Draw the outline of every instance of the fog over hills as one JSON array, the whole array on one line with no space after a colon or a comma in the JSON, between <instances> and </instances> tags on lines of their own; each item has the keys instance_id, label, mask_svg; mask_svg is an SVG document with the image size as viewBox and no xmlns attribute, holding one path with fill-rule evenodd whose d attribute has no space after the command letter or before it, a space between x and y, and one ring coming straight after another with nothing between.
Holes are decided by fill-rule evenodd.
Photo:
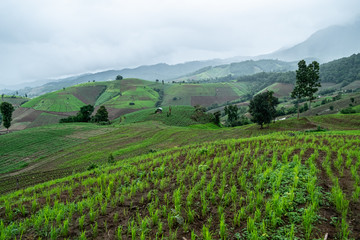
<instances>
[{"instance_id":1,"label":"fog over hills","mask_svg":"<svg viewBox=\"0 0 360 240\"><path fill-rule=\"evenodd\" d=\"M48 80L42 80L26 84L26 88L22 85L8 86L0 86L2 88L1 93L12 94L17 90L20 95L36 96L80 83L91 81L104 81L114 79L118 75L128 78L135 77L153 81L156 79L168 81L188 75L207 67L239 62L251 59L257 60L262 59L278 59L284 61L293 62L308 58L315 59L322 63L328 62L332 60L352 55L360 52L360 20L350 24L338 26L333 26L317 31L304 41L290 48L280 50L273 53L254 57L236 57L225 59L217 59L202 61L195 61L172 65L161 63L153 65L146 65L131 69L127 68L119 70L111 70L94 73L86 73L81 75L63 78ZM257 73L251 72L238 73L235 75L247 75ZM257 72L267 71L261 69Z\"/></svg>"},{"instance_id":2,"label":"fog over hills","mask_svg":"<svg viewBox=\"0 0 360 240\"><path fill-rule=\"evenodd\" d=\"M270 54L260 56L256 58L267 58L280 59L286 61L296 61L300 59L309 58L313 57L318 59L322 62L329 62L329 61L351 55L360 52L360 20L359 20L351 24L339 26L332 26L318 31L313 34L307 39L305 41L287 49L280 50Z\"/></svg>"}]
</instances>

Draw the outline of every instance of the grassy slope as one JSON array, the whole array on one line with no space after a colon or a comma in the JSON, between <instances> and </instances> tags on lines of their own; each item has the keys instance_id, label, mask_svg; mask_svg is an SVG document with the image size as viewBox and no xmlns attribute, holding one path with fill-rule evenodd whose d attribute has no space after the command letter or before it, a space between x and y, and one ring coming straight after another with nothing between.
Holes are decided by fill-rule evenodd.
<instances>
[{"instance_id":1,"label":"grassy slope","mask_svg":"<svg viewBox=\"0 0 360 240\"><path fill-rule=\"evenodd\" d=\"M96 106L105 105L109 112L109 116L113 119L124 113L146 108L154 107L156 102L158 101L159 95L153 88L163 88L162 84L138 79L124 79L120 81L94 82L81 84L61 90L43 95L39 97L32 99L24 104L14 114L14 122L13 129L20 129L27 128L56 123L60 119L77 112L83 106L89 104ZM133 102L135 105L128 105Z\"/></svg>"},{"instance_id":2,"label":"grassy slope","mask_svg":"<svg viewBox=\"0 0 360 240\"><path fill-rule=\"evenodd\" d=\"M146 114L138 117L134 114L124 121L130 121L119 125L101 126L77 123L71 124L59 124L31 129L0 136L0 144L5 147L0 148L1 162L1 172L0 191L3 192L12 189L16 186L15 178L23 179L22 184L30 185L52 179L54 174L58 176L68 176L73 170L82 171L93 163L100 164L106 163L110 153L118 160L147 153L153 150L160 150L178 146L182 146L192 143L199 143L223 139L240 138L268 134L279 131L301 131L307 129L315 129L319 126L335 130L354 129L359 129L360 115L352 115L342 119L341 124L333 118L342 115L332 115L309 118L302 118L300 122L294 119L279 121L260 131L256 125L250 125L234 128L217 128L205 125L189 127L178 127L165 125L159 122L151 121L141 122ZM163 120L165 124L172 124L185 125L189 123L185 118L181 123L174 110L173 115L169 118L164 115L150 115L150 119L159 121ZM39 172L45 172L42 177L33 179ZM22 169L14 174L7 172ZM133 121L141 121L138 123L130 123Z\"/></svg>"},{"instance_id":3,"label":"grassy slope","mask_svg":"<svg viewBox=\"0 0 360 240\"><path fill-rule=\"evenodd\" d=\"M25 238L33 238L50 236L78 238L82 235L88 238L101 239L120 236L124 239L133 239L162 237L175 239L182 238L191 239L191 235L196 235L201 239L235 238L246 239L261 236L265 239L275 239L292 238L307 239L323 238L326 232L331 240L337 237L357 237L360 212L356 206L359 200L360 186L356 181L359 177L359 169L351 170L360 164L359 131L347 135L298 133L293 136L283 133L275 133L265 136L220 141L173 148L163 151L121 161L112 166L72 176L61 180L53 181L24 190L18 191L0 198L1 218L0 232L4 238L12 239L21 234ZM81 217L85 222L79 225Z\"/></svg>"},{"instance_id":4,"label":"grassy slope","mask_svg":"<svg viewBox=\"0 0 360 240\"><path fill-rule=\"evenodd\" d=\"M106 107L119 108L131 108L128 103L133 101L136 105L132 106L136 108L153 107L158 98L158 93L154 91L152 87L161 86L153 82L136 79L125 79L120 81L96 82L86 83L43 95L33 99L21 106L27 108L32 108L36 110L55 112L67 112L78 111L83 106L87 104L91 104L96 106L101 105L105 105Z\"/></svg>"},{"instance_id":5,"label":"grassy slope","mask_svg":"<svg viewBox=\"0 0 360 240\"><path fill-rule=\"evenodd\" d=\"M238 83L232 82L230 83L220 83L198 84L174 84L170 85L165 88L165 97L163 103L164 106L173 105L193 105L199 104L205 106L209 106L214 103L221 104L225 103L229 101L237 99L246 94L250 92L247 83Z\"/></svg>"},{"instance_id":6,"label":"grassy slope","mask_svg":"<svg viewBox=\"0 0 360 240\"><path fill-rule=\"evenodd\" d=\"M301 116L308 116L328 114L332 114L340 112L343 109L349 107L349 104L353 104L355 107L355 111L357 108L356 106L360 105L360 93L356 93L346 94L342 95L341 99L340 99L336 101L327 103L323 105L321 105L321 100L322 102L323 98L319 99L312 103L312 109L303 113L301 113ZM354 103L351 102L350 98L354 98ZM332 106L333 110L330 109L330 106ZM332 98L330 97L324 97L330 99Z\"/></svg>"},{"instance_id":7,"label":"grassy slope","mask_svg":"<svg viewBox=\"0 0 360 240\"><path fill-rule=\"evenodd\" d=\"M163 111L162 114L155 114L156 108L152 108L131 113L125 115L122 119L122 124L135 123L139 122L152 121L158 121L166 125L175 126L189 126L198 123L190 118L194 112L194 107L188 106L171 106L171 116L168 116L169 111L169 107L163 107Z\"/></svg>"},{"instance_id":8,"label":"grassy slope","mask_svg":"<svg viewBox=\"0 0 360 240\"><path fill-rule=\"evenodd\" d=\"M65 90L61 90L51 93L43 95L39 97L33 99L26 103L21 106L27 108L32 108L36 110L48 111L59 112L67 112L76 111L86 104L80 100L73 95L74 88L70 88Z\"/></svg>"}]
</instances>

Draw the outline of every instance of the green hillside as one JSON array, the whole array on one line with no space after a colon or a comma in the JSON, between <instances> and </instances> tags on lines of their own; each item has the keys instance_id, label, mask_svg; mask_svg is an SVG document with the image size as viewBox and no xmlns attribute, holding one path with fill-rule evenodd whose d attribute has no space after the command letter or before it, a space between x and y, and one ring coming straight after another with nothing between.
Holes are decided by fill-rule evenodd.
<instances>
[{"instance_id":1,"label":"green hillside","mask_svg":"<svg viewBox=\"0 0 360 240\"><path fill-rule=\"evenodd\" d=\"M272 60L261 60L259 61L248 61L215 67L210 67L205 71L198 71L197 74L202 74L211 71L218 73L224 77L211 77L209 82L200 84L196 81L184 83L168 83L154 82L137 79L125 79L118 81L96 82L90 82L67 88L32 99L15 110L11 130L19 130L37 126L56 123L62 118L75 114L84 105L91 104L95 106L95 112L102 104L108 109L110 121L130 113L145 109L152 109L157 106L189 106L202 105L214 111L220 109L229 104L247 105L253 95L268 90L273 91L275 96L280 98L281 103L277 110L284 108L284 114L288 117L294 115L294 101L289 97L295 82L295 71L283 72L295 64ZM313 104L313 110L302 114L306 116L321 114L336 113L347 107L344 100L336 99L337 102L323 104L322 101L355 91L360 88L360 81L357 77L358 59L360 54L321 65L320 70L322 88L317 92L319 96ZM262 69L256 74L241 77L242 73L251 72L255 68ZM340 74L332 75L333 69L348 69ZM352 104L356 111L357 102ZM266 72L268 71L280 71L278 72ZM223 75L229 72L232 74Z\"/></svg>"},{"instance_id":2,"label":"green hillside","mask_svg":"<svg viewBox=\"0 0 360 240\"><path fill-rule=\"evenodd\" d=\"M95 105L93 106L104 105L113 108L142 108L152 106L154 105L158 98L158 93L151 88L161 84L137 79L124 79L120 81L98 82L85 83L54 92L46 94L31 100L21 107L52 112L67 112L78 111L83 105L90 104ZM136 103L132 106L128 106L130 102Z\"/></svg>"},{"instance_id":3,"label":"green hillside","mask_svg":"<svg viewBox=\"0 0 360 240\"><path fill-rule=\"evenodd\" d=\"M194 238L199 239L248 239L257 238L270 239L274 236L292 239L322 239L327 232L330 239L341 238L356 238L360 233L358 228L360 212L357 206L360 194L359 178L360 174L359 130L326 132L279 132L279 125L264 132L254 127L211 130L168 126L154 122L146 122L116 126L104 127L88 124L59 125L32 129L18 132L16 138L21 139L21 134L33 135L35 131L44 130L43 134L49 132L48 138L68 140L68 147L53 152L37 161L49 161L47 165L59 160L56 165L64 167L64 172L82 165L86 168L91 163L106 162L110 152L118 162L81 173L74 173L70 176L0 196L0 238L5 239L23 238L118 239ZM307 130L313 121L322 122L328 117L321 117L317 119L288 120L278 124L291 130ZM34 172L28 179L46 179L54 171ZM19 175L12 178L13 183L8 178L6 186L16 184L17 176L22 186L28 182ZM360 122L360 115L353 115L357 119L352 126L357 130ZM0 137L8 142L15 135L9 134ZM38 152L34 141L27 155L31 155L31 151ZM74 146L70 139L79 139L79 144ZM46 135L37 135L37 139L46 139ZM80 129L79 133L71 132L75 129ZM17 142L10 144L15 149Z\"/></svg>"},{"instance_id":4,"label":"green hillside","mask_svg":"<svg viewBox=\"0 0 360 240\"><path fill-rule=\"evenodd\" d=\"M199 123L194 120L190 118L194 113L194 107L190 106L171 106L171 115L169 116L170 111L169 107L164 107L161 114L155 112L157 108L152 108L138 111L124 115L121 120L121 124L125 124L142 122L151 121L157 121L170 126L190 126Z\"/></svg>"},{"instance_id":5,"label":"green hillside","mask_svg":"<svg viewBox=\"0 0 360 240\"><path fill-rule=\"evenodd\" d=\"M137 79L125 79L121 80L102 82L92 82L81 84L43 95L33 99L27 102L14 112L13 122L11 130L19 130L31 127L57 123L62 118L75 114L83 106L89 104L94 105L96 110L100 105L104 105L108 111L110 120L114 120L126 114L140 110L147 109L152 109L156 106L164 106L166 109L169 106L192 106L199 105L207 107L214 105L223 105L229 102L235 101L239 101L240 98L253 92L254 84L246 82L209 83L199 84L165 84Z\"/></svg>"},{"instance_id":6,"label":"green hillside","mask_svg":"<svg viewBox=\"0 0 360 240\"><path fill-rule=\"evenodd\" d=\"M315 129L319 127L334 130L359 130L360 114L344 115L327 115L302 118L300 122L294 119L279 121L260 131L258 126L254 124L235 128L215 128L211 125L200 125L190 118L194 108L183 106L174 106L170 117L166 116L167 109L161 114L153 114L153 110L144 110L125 115L121 123L108 126L101 126L89 123L58 124L32 128L3 135L0 135L0 153L2 157L0 161L0 192L14 187L14 176L23 180L23 184L30 184L51 179L55 176L66 176L75 171L82 171L88 168L92 163L101 164L107 163L108 156L112 152L116 160L147 153L153 150L160 150L178 146L182 146L192 143L199 143L221 139L241 138L273 133L279 131L301 131ZM41 177L31 178L35 175L38 175L41 171ZM190 126L188 127L176 127L178 126Z\"/></svg>"},{"instance_id":7,"label":"green hillside","mask_svg":"<svg viewBox=\"0 0 360 240\"><path fill-rule=\"evenodd\" d=\"M11 130L19 130L31 127L57 123L60 119L71 115L75 115L78 110L83 106L89 104L94 105L96 109L103 104L108 110L110 120L117 118L122 115L131 112L141 109L152 108L159 99L159 94L158 90L163 88L163 84L137 79L124 79L120 81L94 82L85 83L63 89L37 97L23 104L14 112L13 117L14 120L12 124Z\"/></svg>"},{"instance_id":8,"label":"green hillside","mask_svg":"<svg viewBox=\"0 0 360 240\"><path fill-rule=\"evenodd\" d=\"M165 87L165 95L163 103L164 106L173 105L189 105L194 106L196 105L209 106L213 104L224 104L231 101L240 99L240 97L250 93L252 89L253 84L244 82L242 83L229 82L225 83L189 84L190 83L182 84L173 84Z\"/></svg>"}]
</instances>

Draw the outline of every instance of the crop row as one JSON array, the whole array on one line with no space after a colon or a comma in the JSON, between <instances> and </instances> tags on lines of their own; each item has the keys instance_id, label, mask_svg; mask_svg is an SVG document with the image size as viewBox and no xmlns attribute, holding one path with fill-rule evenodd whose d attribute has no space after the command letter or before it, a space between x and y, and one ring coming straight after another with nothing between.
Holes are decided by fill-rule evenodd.
<instances>
[{"instance_id":1,"label":"crop row","mask_svg":"<svg viewBox=\"0 0 360 240\"><path fill-rule=\"evenodd\" d=\"M319 185L322 167L331 181L331 195L329 202L342 214L336 227L339 237L345 239L352 235L350 222L347 217L353 213L348 203L359 201L359 173L360 157L358 149L359 143L357 136L303 135L292 137L279 134L275 136L258 137L247 140L231 140L188 146L126 160L108 167L49 182L16 192L0 198L1 207L0 238L35 237L55 239L60 238L82 239L93 238L138 239L160 239L164 237L171 239L185 238L190 239L271 239L283 237L290 239L311 239L326 235L317 227L320 217L320 211L326 203L327 195ZM351 172L354 185L351 199L344 193L345 189L337 179L341 177L341 172L346 175Z\"/></svg>"}]
</instances>

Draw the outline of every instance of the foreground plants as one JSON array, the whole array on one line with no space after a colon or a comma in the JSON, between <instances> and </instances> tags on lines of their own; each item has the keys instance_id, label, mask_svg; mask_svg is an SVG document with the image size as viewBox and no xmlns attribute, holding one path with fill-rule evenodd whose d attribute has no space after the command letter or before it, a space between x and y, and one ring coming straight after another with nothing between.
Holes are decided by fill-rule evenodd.
<instances>
[{"instance_id":1,"label":"foreground plants","mask_svg":"<svg viewBox=\"0 0 360 240\"><path fill-rule=\"evenodd\" d=\"M231 140L173 149L123 161L115 165L72 176L64 179L42 184L1 197L0 239L24 239L28 238L57 239L63 238L76 239L177 239L269 239L306 239L323 238L326 233L321 230L333 228L336 235L329 238L347 239L359 235L354 226L356 222L348 221L359 214L353 206L358 203L360 190L359 179L360 154L358 149L360 144L359 136L317 135L300 134L295 136L284 134L274 134L269 136L252 138L243 140ZM338 213L330 219L321 214L329 208ZM352 187L346 187L341 180L346 176ZM328 193L321 187L326 183L330 188Z\"/></svg>"}]
</instances>

